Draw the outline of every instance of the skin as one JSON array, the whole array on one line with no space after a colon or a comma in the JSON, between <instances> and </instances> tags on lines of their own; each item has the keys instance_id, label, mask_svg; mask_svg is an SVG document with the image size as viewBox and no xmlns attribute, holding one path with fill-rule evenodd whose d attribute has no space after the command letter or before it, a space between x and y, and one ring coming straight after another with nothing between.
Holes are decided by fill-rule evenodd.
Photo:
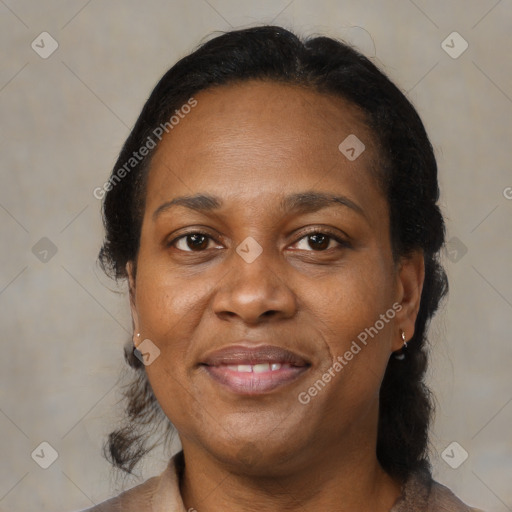
<instances>
[{"instance_id":1,"label":"skin","mask_svg":"<svg viewBox=\"0 0 512 512\"><path fill-rule=\"evenodd\" d=\"M221 511L284 510L388 511L399 496L401 483L385 473L376 459L378 394L390 354L402 347L401 328L409 341L413 334L424 278L423 255L418 251L394 264L390 246L388 205L370 170L378 159L372 135L357 108L339 98L287 85L252 81L203 91L195 96L198 104L161 142L151 162L136 274L132 262L128 264L132 313L137 340L150 339L162 352L145 370L162 409L179 432L187 465L180 486L185 506L203 512ZM301 377L267 395L238 396L212 380L198 364L207 352L230 345L242 338L292 349L312 363ZM305 406L296 400L299 393L307 390L346 352L360 333L372 325L395 303L402 305L394 318ZM279 204L286 195L309 190L346 196L361 208L363 215L342 204L307 213L281 210ZM178 196L206 193L220 197L224 204L219 210L199 212L178 205L153 215L162 204ZM355 161L349 161L337 147L350 134L356 134L367 148ZM248 236L256 239L263 252L249 264L235 250ZM331 238L323 245L303 231L328 229L350 244L346 248ZM188 230L211 236L198 242L185 237L172 244L168 243Z\"/></svg>"}]
</instances>

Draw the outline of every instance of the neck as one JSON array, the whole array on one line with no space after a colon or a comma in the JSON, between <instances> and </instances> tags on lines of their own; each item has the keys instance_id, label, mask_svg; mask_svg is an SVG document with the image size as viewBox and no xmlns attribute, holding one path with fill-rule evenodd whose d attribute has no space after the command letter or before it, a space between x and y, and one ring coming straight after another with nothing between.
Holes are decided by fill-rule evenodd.
<instances>
[{"instance_id":1,"label":"neck","mask_svg":"<svg viewBox=\"0 0 512 512\"><path fill-rule=\"evenodd\" d=\"M206 512L234 511L245 512L265 510L269 512L291 512L309 510L335 510L339 512L388 512L400 495L400 482L392 478L384 472L371 450L359 451L348 456L346 450L343 455L332 450L316 460L310 457L307 464L303 464L293 470L288 469L272 474L248 475L235 468L229 467L208 455L196 453L195 449L187 445L188 450L184 450L185 458L185 467L180 484L185 509Z\"/></svg>"}]
</instances>

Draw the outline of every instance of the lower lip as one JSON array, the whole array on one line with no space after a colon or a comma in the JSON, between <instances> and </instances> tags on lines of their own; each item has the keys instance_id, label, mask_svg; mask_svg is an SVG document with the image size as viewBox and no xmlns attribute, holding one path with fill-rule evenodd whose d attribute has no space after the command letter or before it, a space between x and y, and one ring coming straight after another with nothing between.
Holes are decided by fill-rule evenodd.
<instances>
[{"instance_id":1,"label":"lower lip","mask_svg":"<svg viewBox=\"0 0 512 512\"><path fill-rule=\"evenodd\" d=\"M233 392L246 395L254 395L266 393L274 390L279 387L284 386L294 381L307 371L308 366L282 368L278 370L257 373L253 372L240 372L228 369L225 365L215 366L202 365L210 377L216 381L228 388Z\"/></svg>"}]
</instances>

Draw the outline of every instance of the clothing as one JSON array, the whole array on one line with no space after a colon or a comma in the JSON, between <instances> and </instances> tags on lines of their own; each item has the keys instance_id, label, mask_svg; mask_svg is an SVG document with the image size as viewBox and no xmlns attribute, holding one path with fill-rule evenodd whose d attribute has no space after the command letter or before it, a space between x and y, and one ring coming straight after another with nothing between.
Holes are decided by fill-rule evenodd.
<instances>
[{"instance_id":1,"label":"clothing","mask_svg":"<svg viewBox=\"0 0 512 512\"><path fill-rule=\"evenodd\" d=\"M194 509L186 510L180 495L179 484L179 472L183 467L183 451L172 457L167 468L160 476L152 477L141 484L124 492L118 496L81 512L194 512ZM446 487L432 480L431 476L426 471L413 473L402 487L402 494L395 503L390 512L483 512L476 509L470 508L461 501Z\"/></svg>"}]
</instances>

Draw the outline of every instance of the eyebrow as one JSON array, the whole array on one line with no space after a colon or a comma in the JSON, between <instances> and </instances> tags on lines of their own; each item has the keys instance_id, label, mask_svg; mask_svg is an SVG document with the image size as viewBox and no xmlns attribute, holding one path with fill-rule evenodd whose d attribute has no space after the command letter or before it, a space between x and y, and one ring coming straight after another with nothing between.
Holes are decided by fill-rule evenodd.
<instances>
[{"instance_id":1,"label":"eyebrow","mask_svg":"<svg viewBox=\"0 0 512 512\"><path fill-rule=\"evenodd\" d=\"M296 193L286 196L280 203L281 209L286 212L291 211L299 213L311 213L331 206L340 205L350 208L357 213L367 219L366 215L362 208L346 196L329 194L315 191L306 191L304 192ZM156 220L159 215L173 207L180 206L202 213L220 209L224 205L222 198L208 194L197 194L190 196L181 196L165 202L156 209L153 214L153 220Z\"/></svg>"}]
</instances>

